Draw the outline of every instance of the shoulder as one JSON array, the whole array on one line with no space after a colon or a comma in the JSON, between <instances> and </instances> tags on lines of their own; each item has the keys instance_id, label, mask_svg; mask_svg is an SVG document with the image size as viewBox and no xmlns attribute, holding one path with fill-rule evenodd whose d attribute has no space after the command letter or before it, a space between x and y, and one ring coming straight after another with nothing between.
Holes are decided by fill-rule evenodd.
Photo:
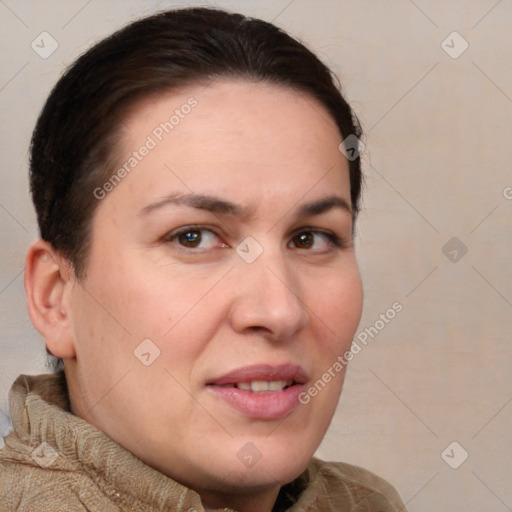
<instances>
[{"instance_id":1,"label":"shoulder","mask_svg":"<svg viewBox=\"0 0 512 512\"><path fill-rule=\"evenodd\" d=\"M64 470L46 464L43 452L37 453L37 446L32 452L34 460L39 458L40 466L34 463L30 464L27 459L25 446L19 450L19 444L12 434L6 440L6 444L0 452L0 511L5 512L87 512L93 510L100 510L104 512L120 512L119 508L113 504L109 498L97 489L95 483L78 471Z\"/></svg>"},{"instance_id":2,"label":"shoulder","mask_svg":"<svg viewBox=\"0 0 512 512\"><path fill-rule=\"evenodd\" d=\"M39 376L30 376L22 375L17 378L10 391L10 406L12 422L15 428L0 433L6 435L0 444L0 512L41 512L45 511L60 512L85 512L89 510L100 510L110 512L114 510L100 493L88 492L89 490L96 491L94 483L83 471L82 467L69 456L74 448L71 442L62 449L56 450L60 438L65 439L67 434L74 440L73 425L69 422L73 417L62 408L66 403L66 396L63 391L64 377L60 374L47 374ZM91 502L102 504L97 507L87 507L85 500L92 494ZM58 423L63 432L54 430L53 423Z\"/></svg>"},{"instance_id":3,"label":"shoulder","mask_svg":"<svg viewBox=\"0 0 512 512\"><path fill-rule=\"evenodd\" d=\"M406 508L397 490L385 479L361 467L341 462L327 462L313 458L307 470L308 485L304 495L309 497L309 502L320 510L346 510L352 512L406 512ZM315 510L306 506L302 510ZM302 509L297 508L297 512Z\"/></svg>"}]
</instances>

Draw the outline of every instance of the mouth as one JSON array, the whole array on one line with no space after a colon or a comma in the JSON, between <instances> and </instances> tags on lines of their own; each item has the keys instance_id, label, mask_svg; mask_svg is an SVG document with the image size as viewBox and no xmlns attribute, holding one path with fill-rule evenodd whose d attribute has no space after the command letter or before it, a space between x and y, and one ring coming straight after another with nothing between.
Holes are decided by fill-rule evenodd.
<instances>
[{"instance_id":1,"label":"mouth","mask_svg":"<svg viewBox=\"0 0 512 512\"><path fill-rule=\"evenodd\" d=\"M303 390L308 379L306 373L302 367L290 364L276 365L257 365L240 368L213 380L207 382L207 389L233 409L252 419L269 420L280 419L287 416L299 405L298 396Z\"/></svg>"},{"instance_id":2,"label":"mouth","mask_svg":"<svg viewBox=\"0 0 512 512\"><path fill-rule=\"evenodd\" d=\"M235 388L250 392L257 393L279 392L284 390L297 383L292 379L286 381L282 380L265 381L261 380L256 380L248 382L239 382L230 384L226 384L220 387L231 388Z\"/></svg>"}]
</instances>

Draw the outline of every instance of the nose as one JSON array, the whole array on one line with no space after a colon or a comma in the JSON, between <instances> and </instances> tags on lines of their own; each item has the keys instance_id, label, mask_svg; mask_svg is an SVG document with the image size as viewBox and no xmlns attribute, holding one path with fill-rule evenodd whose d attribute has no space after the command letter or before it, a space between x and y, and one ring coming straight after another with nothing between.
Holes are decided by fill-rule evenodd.
<instances>
[{"instance_id":1,"label":"nose","mask_svg":"<svg viewBox=\"0 0 512 512\"><path fill-rule=\"evenodd\" d=\"M254 263L247 263L239 260L238 279L230 313L231 325L236 332L245 334L252 333L262 336L270 340L283 341L291 338L309 323L309 316L299 281L299 276L295 275L282 254L269 255L269 251L265 251Z\"/></svg>"}]
</instances>

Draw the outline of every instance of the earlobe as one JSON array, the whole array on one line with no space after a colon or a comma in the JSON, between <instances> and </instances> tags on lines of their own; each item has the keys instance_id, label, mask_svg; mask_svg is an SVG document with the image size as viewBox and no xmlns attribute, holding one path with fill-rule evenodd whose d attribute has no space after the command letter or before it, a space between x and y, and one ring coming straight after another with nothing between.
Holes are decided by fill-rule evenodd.
<instances>
[{"instance_id":1,"label":"earlobe","mask_svg":"<svg viewBox=\"0 0 512 512\"><path fill-rule=\"evenodd\" d=\"M28 249L26 258L24 282L29 314L35 328L44 336L48 350L55 356L63 359L76 357L75 348L72 334L71 315L69 300L69 293L73 284L73 272L70 266L49 243L42 240L36 240Z\"/></svg>"}]
</instances>

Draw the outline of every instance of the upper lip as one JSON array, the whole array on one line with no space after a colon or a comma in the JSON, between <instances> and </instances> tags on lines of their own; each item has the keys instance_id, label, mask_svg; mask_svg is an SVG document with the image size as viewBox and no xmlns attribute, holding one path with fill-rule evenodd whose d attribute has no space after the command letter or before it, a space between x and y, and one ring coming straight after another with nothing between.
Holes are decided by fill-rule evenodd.
<instances>
[{"instance_id":1,"label":"upper lip","mask_svg":"<svg viewBox=\"0 0 512 512\"><path fill-rule=\"evenodd\" d=\"M307 376L305 370L299 365L289 364L272 365L268 364L255 365L247 366L236 369L224 375L206 382L207 384L214 385L219 385L234 384L242 382L263 381L276 381L280 380L285 381L292 380L299 384L304 384L307 380Z\"/></svg>"}]
</instances>

